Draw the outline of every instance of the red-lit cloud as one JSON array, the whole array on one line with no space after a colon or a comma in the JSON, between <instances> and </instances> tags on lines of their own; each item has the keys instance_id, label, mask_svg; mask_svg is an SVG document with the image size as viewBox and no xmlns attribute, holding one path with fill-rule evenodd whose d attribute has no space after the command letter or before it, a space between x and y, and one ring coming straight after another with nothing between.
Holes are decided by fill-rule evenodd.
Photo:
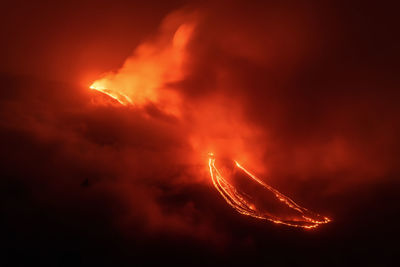
<instances>
[{"instance_id":1,"label":"red-lit cloud","mask_svg":"<svg viewBox=\"0 0 400 267\"><path fill-rule=\"evenodd\" d=\"M221 162L235 159L267 183L311 210L332 217L337 226L356 219L355 210L370 212L371 205L364 205L378 185L395 183L398 179L399 124L398 79L393 73L394 60L384 44L396 44L384 30L391 27L364 27L357 19L321 4L288 5L276 3L247 5L238 2L222 3L197 4L171 12L160 22L162 16L168 8L160 8L143 33L133 33L128 39L127 32L114 33L122 22L112 27L116 44L107 45L104 40L91 39L100 45L91 52L76 43L79 52L60 48L64 38L74 43L86 38L67 33L63 38L47 41L40 35L45 52L25 57L20 55L9 72L30 74L39 78L5 74L1 78L3 88L0 103L2 152L3 194L8 211L22 210L27 214L10 220L10 225L24 226L24 218L32 211L39 211L40 222L77 227L83 232L115 232L127 239L143 242L154 239L187 240L213 247L233 245L256 247L261 229L287 231L265 223L261 226L251 218L242 218L227 207L213 187L208 168L208 152L214 152ZM105 26L98 30L82 18L92 35L101 36ZM14 201L15 191L23 192L24 200ZM70 62L78 54L83 55L76 64ZM255 197L260 197L264 192L256 190Z\"/></svg>"}]
</instances>

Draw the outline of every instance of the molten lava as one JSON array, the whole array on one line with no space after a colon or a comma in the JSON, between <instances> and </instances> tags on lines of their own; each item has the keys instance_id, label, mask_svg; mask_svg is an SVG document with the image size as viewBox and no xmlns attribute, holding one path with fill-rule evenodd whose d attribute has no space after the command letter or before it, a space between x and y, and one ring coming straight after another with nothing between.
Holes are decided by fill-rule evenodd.
<instances>
[{"instance_id":1,"label":"molten lava","mask_svg":"<svg viewBox=\"0 0 400 267\"><path fill-rule=\"evenodd\" d=\"M132 104L133 103L131 99L126 95L120 92L110 90L98 83L101 83L99 82L94 82L90 87L90 89L96 90L105 94L116 100L121 104L123 105L127 105L128 103Z\"/></svg>"},{"instance_id":2,"label":"molten lava","mask_svg":"<svg viewBox=\"0 0 400 267\"><path fill-rule=\"evenodd\" d=\"M279 201L298 213L298 216L291 219L287 219L272 215L270 212L259 209L256 206L252 201L251 197L238 189L224 178L215 165L215 158L213 153L209 153L209 161L208 161L211 178L215 187L229 205L233 207L237 211L242 214L261 219L265 219L278 224L282 224L294 227L301 227L307 229L311 229L323 224L330 222L329 218L320 215L312 212L300 206L288 197L282 194L272 187L262 181L243 167L235 160L235 167L246 174L248 177L272 193Z\"/></svg>"},{"instance_id":3,"label":"molten lava","mask_svg":"<svg viewBox=\"0 0 400 267\"><path fill-rule=\"evenodd\" d=\"M195 25L191 22L187 22L177 25L167 20L164 24L162 31L158 37L143 43L137 47L133 55L126 60L123 65L118 71L106 73L89 87L103 93L118 101L121 105L133 105L137 107L142 107L152 103L159 109L166 113L178 115L177 108L181 100L179 95L172 89L173 85L179 82L183 79L185 71L186 48L192 36Z\"/></svg>"},{"instance_id":4,"label":"molten lava","mask_svg":"<svg viewBox=\"0 0 400 267\"><path fill-rule=\"evenodd\" d=\"M206 148L218 152L218 147L226 153L240 155L254 155L255 151L246 149L252 141L256 140L257 132L240 115L240 106L231 99L224 96L213 95L209 100L201 104L197 103L192 106L185 102L185 94L179 90L179 86L185 79L188 73L187 63L190 58L188 48L195 32L196 22L195 17L173 17L165 21L159 36L138 46L133 55L127 59L119 70L107 73L93 83L90 88L101 92L109 96L123 105L131 105L137 108L144 108L150 105L159 111L183 120L190 118L190 124L181 127L187 127L188 139L197 155L202 154ZM214 157L211 153L208 164L213 184L229 205L236 209L239 213L281 224L309 229L314 228L321 224L328 223L330 220L317 214L310 212L259 179L244 168L237 161L234 168L246 178L261 187L263 194L267 189L269 197L274 204L264 207L254 200L255 191L251 190L246 193L233 183L224 178L216 167Z\"/></svg>"}]
</instances>

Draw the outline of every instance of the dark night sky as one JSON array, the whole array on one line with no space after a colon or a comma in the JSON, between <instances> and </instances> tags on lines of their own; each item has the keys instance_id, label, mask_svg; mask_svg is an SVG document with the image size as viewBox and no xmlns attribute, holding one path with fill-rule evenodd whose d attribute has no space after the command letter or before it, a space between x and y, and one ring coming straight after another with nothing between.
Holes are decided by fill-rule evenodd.
<instances>
[{"instance_id":1,"label":"dark night sky","mask_svg":"<svg viewBox=\"0 0 400 267\"><path fill-rule=\"evenodd\" d=\"M258 4L241 1L101 1L8 1L2 4L0 20L2 41L0 45L0 110L1 174L0 183L1 230L0 266L134 266L170 264L180 265L335 266L397 266L399 252L398 239L400 164L399 46L397 9L389 2L323 1L264 1ZM309 208L332 218L333 222L311 231L288 228L240 215L227 205L212 186L207 173L207 161L190 145L193 132L205 133L204 126L219 128L212 123L227 114L234 114L240 109L240 121L258 129L257 139L250 140L249 147L256 148L257 161L264 164L259 173L268 173L270 183ZM183 119L168 115L154 103L137 108L119 106L103 94L87 89L102 73L118 69L140 43L157 35L163 19L176 10L185 13L197 12L201 18L189 46L184 78L171 86L184 102ZM218 110L208 101L216 96L229 99L229 104ZM231 125L228 115L225 121L219 121L222 128Z\"/></svg>"}]
</instances>

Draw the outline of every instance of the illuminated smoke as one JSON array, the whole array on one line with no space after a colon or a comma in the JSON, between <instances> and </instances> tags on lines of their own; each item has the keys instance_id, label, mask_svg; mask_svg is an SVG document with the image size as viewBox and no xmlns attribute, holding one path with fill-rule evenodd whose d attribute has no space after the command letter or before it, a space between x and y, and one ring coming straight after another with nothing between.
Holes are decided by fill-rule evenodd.
<instances>
[{"instance_id":1,"label":"illuminated smoke","mask_svg":"<svg viewBox=\"0 0 400 267\"><path fill-rule=\"evenodd\" d=\"M124 64L119 70L105 74L101 79L95 81L90 88L101 92L108 95L123 105L133 105L137 107L141 107L151 103L157 104L158 108L162 111L176 115L177 107L180 101L180 96L170 88L170 85L182 80L184 76L184 68L186 47L193 33L195 25L194 19L194 15L189 16L178 13L174 13L166 18L160 30L160 34L154 39L148 41L138 46L132 56L126 60ZM182 19L186 22L181 23Z\"/></svg>"},{"instance_id":2,"label":"illuminated smoke","mask_svg":"<svg viewBox=\"0 0 400 267\"><path fill-rule=\"evenodd\" d=\"M211 151L252 163L262 169L260 160L263 148L256 127L248 123L242 114L241 105L223 94L209 95L205 100L194 103L186 103L184 94L174 86L185 80L187 73L186 66L190 57L188 48L196 30L198 16L178 13L174 13L165 20L161 28L161 33L157 38L139 45L132 56L126 60L123 66L115 72L109 73L93 83L90 88L101 92L111 97L122 105L134 107L140 109L150 105L181 122L180 126L186 130L187 136L185 141L190 145L192 154L186 157L194 159L194 164L205 164L203 155ZM243 173L252 180L274 194L275 198L296 213L291 217L285 218L279 215L274 215L267 210L261 208L252 202L251 196L243 193L226 179L216 167L214 155L210 154L208 165L213 184L229 205L242 214L284 225L309 229L314 228L321 224L328 223L330 220L317 214L310 212L259 179L248 171L237 162L235 168Z\"/></svg>"}]
</instances>

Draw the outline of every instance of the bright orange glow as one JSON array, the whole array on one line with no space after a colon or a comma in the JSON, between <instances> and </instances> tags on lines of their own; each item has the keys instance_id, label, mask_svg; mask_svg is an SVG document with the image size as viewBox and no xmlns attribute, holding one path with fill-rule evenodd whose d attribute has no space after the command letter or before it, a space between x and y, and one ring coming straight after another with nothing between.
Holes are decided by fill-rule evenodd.
<instances>
[{"instance_id":1,"label":"bright orange glow","mask_svg":"<svg viewBox=\"0 0 400 267\"><path fill-rule=\"evenodd\" d=\"M261 219L269 220L274 223L295 227L299 227L307 229L311 229L323 224L330 222L330 219L309 211L297 204L288 197L282 194L272 187L262 181L243 167L235 160L235 166L246 174L250 178L274 194L277 199L288 207L299 213L301 219L295 219L287 220L271 214L265 211L258 210L255 204L251 202L251 198L237 189L223 177L215 165L215 157L213 153L209 153L209 158L208 162L210 174L213 184L218 191L229 205L233 207L239 213Z\"/></svg>"},{"instance_id":2,"label":"bright orange glow","mask_svg":"<svg viewBox=\"0 0 400 267\"><path fill-rule=\"evenodd\" d=\"M182 126L187 132L188 140L194 151L193 155L197 164L199 159L198 155L202 155L210 150L223 154L249 162L259 170L264 165L257 161L262 152L258 129L252 125L242 116L241 107L228 96L215 94L208 97L206 101L201 101L192 106L184 101L184 95L173 87L185 79L185 65L190 58L187 54L187 48L195 29L196 24L194 17L173 16L165 21L157 38L139 45L132 56L128 58L119 70L107 74L92 84L90 88L103 93L116 100L122 105L132 105L138 108L142 108L150 104L165 113L170 114L181 120ZM247 195L242 192L221 175L220 171L216 168L214 154L209 152L209 168L212 181L215 187L229 205L242 214L290 226L308 229L314 228L321 224L328 223L330 220L317 214L310 212L262 181L243 167L236 161L236 169L242 172L249 178L273 194L273 201L279 200L279 204L293 211L297 214L291 217L275 216L267 210L264 210ZM218 78L223 79L223 74Z\"/></svg>"},{"instance_id":3,"label":"bright orange glow","mask_svg":"<svg viewBox=\"0 0 400 267\"><path fill-rule=\"evenodd\" d=\"M116 100L121 104L123 105L127 105L128 103L132 104L132 100L126 95L122 93L108 89L105 87L101 85L101 81L97 82L96 80L90 87L90 89L96 90L105 94Z\"/></svg>"},{"instance_id":4,"label":"bright orange glow","mask_svg":"<svg viewBox=\"0 0 400 267\"><path fill-rule=\"evenodd\" d=\"M155 38L138 46L131 57L126 60L121 68L115 72L106 73L102 77L91 84L90 88L101 92L116 100L123 105L133 105L137 107L144 106L151 103L156 104L159 109L174 115L179 115L178 106L181 100L179 95L174 90L172 85L182 80L184 76L184 65L186 57L186 49L187 45L190 40L195 27L195 23L190 21L180 22L177 18L172 16L164 22L159 35Z\"/></svg>"}]
</instances>

